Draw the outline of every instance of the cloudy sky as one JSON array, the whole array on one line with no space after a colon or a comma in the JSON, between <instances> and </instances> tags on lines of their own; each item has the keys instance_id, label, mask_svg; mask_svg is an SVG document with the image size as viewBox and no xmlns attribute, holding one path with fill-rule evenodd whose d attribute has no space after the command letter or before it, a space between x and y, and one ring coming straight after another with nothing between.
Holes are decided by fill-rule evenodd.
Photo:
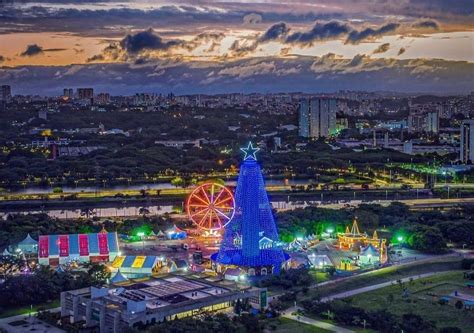
<instances>
[{"instance_id":1,"label":"cloudy sky","mask_svg":"<svg viewBox=\"0 0 474 333\"><path fill-rule=\"evenodd\" d=\"M39 93L58 95L63 87L94 86L97 90L130 95L138 91L192 93L303 91L312 92L346 89L357 90L386 90L410 92L464 93L474 90L474 0L347 0L281 1L271 0L253 1L185 0L181 1L139 0L121 1L51 0L47 1L23 1L0 5L0 84L10 83L18 93Z\"/></svg>"}]
</instances>

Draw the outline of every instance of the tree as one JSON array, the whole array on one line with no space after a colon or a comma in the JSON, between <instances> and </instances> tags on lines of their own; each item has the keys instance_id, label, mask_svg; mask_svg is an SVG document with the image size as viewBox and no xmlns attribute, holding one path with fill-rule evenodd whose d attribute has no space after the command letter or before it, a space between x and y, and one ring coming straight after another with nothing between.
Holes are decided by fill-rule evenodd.
<instances>
[{"instance_id":1,"label":"tree","mask_svg":"<svg viewBox=\"0 0 474 333\"><path fill-rule=\"evenodd\" d=\"M171 184L177 188L178 187L183 185L184 183L184 182L183 178L182 178L178 176L176 177L171 180Z\"/></svg>"},{"instance_id":2,"label":"tree","mask_svg":"<svg viewBox=\"0 0 474 333\"><path fill-rule=\"evenodd\" d=\"M145 216L150 214L150 210L148 208L144 207L140 207L139 210L139 214L143 216L144 218Z\"/></svg>"},{"instance_id":3,"label":"tree","mask_svg":"<svg viewBox=\"0 0 474 333\"><path fill-rule=\"evenodd\" d=\"M439 330L439 333L462 333L462 330L460 328L456 327L444 327Z\"/></svg>"},{"instance_id":4,"label":"tree","mask_svg":"<svg viewBox=\"0 0 474 333\"><path fill-rule=\"evenodd\" d=\"M415 249L425 252L432 253L440 253L444 251L446 247L446 242L438 228L434 227L422 227L415 231L409 240L409 244Z\"/></svg>"},{"instance_id":5,"label":"tree","mask_svg":"<svg viewBox=\"0 0 474 333\"><path fill-rule=\"evenodd\" d=\"M455 303L455 307L458 309L462 309L464 307L464 303L460 300L459 300Z\"/></svg>"},{"instance_id":6,"label":"tree","mask_svg":"<svg viewBox=\"0 0 474 333\"><path fill-rule=\"evenodd\" d=\"M90 263L87 272L89 276L90 276L92 281L92 285L97 286L101 286L105 284L111 276L111 272L109 270L105 265L102 264Z\"/></svg>"},{"instance_id":7,"label":"tree","mask_svg":"<svg viewBox=\"0 0 474 333\"><path fill-rule=\"evenodd\" d=\"M436 326L433 322L424 320L421 316L411 313L403 314L402 318L401 329L408 333L415 333L420 332L429 333L436 332Z\"/></svg>"},{"instance_id":8,"label":"tree","mask_svg":"<svg viewBox=\"0 0 474 333\"><path fill-rule=\"evenodd\" d=\"M19 271L24 265L24 261L20 258L16 256L7 256L1 255L0 258L0 275L3 276L3 279L6 279L13 274Z\"/></svg>"}]
</instances>

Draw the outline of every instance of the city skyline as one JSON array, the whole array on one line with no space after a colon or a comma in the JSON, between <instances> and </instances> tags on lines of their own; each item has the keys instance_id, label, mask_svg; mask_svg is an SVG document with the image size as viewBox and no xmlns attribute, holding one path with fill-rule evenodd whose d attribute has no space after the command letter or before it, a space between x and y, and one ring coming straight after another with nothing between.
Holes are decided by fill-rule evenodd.
<instances>
[{"instance_id":1,"label":"city skyline","mask_svg":"<svg viewBox=\"0 0 474 333\"><path fill-rule=\"evenodd\" d=\"M0 17L4 23L0 39L0 83L10 83L20 93L39 93L58 96L63 87L94 86L96 90L124 94L128 91L175 92L180 94L201 93L301 91L308 92L329 92L356 87L360 90L450 94L471 92L474 82L473 25L474 5L468 1L405 1L399 4L391 4L384 1L352 1L346 0L309 2L299 1L288 3L269 1L260 3L207 1L154 2L140 0L127 2L107 1L82 1L78 3L63 1L39 2L15 2L0 6Z\"/></svg>"}]
</instances>

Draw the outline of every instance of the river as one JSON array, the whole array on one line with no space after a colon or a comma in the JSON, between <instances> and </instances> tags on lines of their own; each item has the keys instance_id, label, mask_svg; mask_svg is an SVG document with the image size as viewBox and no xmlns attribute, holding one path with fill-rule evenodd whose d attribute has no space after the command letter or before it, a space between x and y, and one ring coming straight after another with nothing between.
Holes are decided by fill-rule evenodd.
<instances>
[{"instance_id":1,"label":"river","mask_svg":"<svg viewBox=\"0 0 474 333\"><path fill-rule=\"evenodd\" d=\"M143 189L148 190L173 189L175 187L169 183L148 183L146 184L118 185L112 186L77 186L79 187L71 186L63 186L61 188L64 193L71 193L92 192L108 190L120 192L121 191L133 190L138 191ZM272 179L270 178L265 181L266 186L281 186L285 185L289 186L294 185L305 185L310 184L310 179ZM7 191L8 194L44 194L53 193L54 187L45 187L33 186L24 188ZM236 180L229 180L224 182L228 186L236 186Z\"/></svg>"}]
</instances>

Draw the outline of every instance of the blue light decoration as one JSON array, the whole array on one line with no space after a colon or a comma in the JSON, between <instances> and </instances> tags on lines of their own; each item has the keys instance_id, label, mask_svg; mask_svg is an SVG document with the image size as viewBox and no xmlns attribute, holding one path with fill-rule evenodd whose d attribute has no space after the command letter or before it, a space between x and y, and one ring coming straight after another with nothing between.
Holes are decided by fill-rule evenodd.
<instances>
[{"instance_id":1,"label":"blue light decoration","mask_svg":"<svg viewBox=\"0 0 474 333\"><path fill-rule=\"evenodd\" d=\"M256 153L259 149L249 143L248 148L241 148L245 155L241 166L235 194L235 213L233 219L226 225L223 238L219 252L211 256L212 261L221 266L237 266L243 268L249 276L256 275L279 274L282 265L288 261L289 257L278 244L279 240L278 232L266 191L260 166L257 162Z\"/></svg>"}]
</instances>

